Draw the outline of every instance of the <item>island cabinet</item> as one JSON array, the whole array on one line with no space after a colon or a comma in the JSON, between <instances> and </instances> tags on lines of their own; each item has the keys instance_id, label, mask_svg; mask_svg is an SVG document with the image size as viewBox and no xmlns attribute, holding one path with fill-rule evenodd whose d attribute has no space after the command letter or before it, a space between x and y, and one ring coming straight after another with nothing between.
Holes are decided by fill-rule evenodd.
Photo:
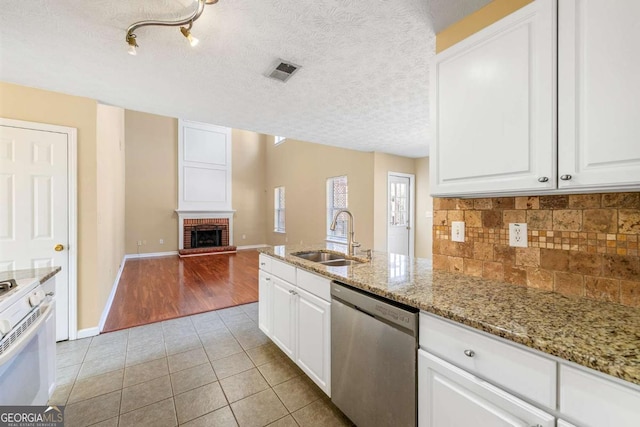
<instances>
[{"instance_id":1,"label":"island cabinet","mask_svg":"<svg viewBox=\"0 0 640 427\"><path fill-rule=\"evenodd\" d=\"M600 426L635 427L640 426L640 386L594 371L436 316L421 312L418 358L418 419L420 427L451 427L463 425L481 425L485 427L511 426L560 427L596 427Z\"/></svg>"},{"instance_id":2,"label":"island cabinet","mask_svg":"<svg viewBox=\"0 0 640 427\"><path fill-rule=\"evenodd\" d=\"M259 306L259 326L262 331L314 381L330 397L330 357L331 353L330 342L330 280L276 259L260 254Z\"/></svg>"},{"instance_id":3,"label":"island cabinet","mask_svg":"<svg viewBox=\"0 0 640 427\"><path fill-rule=\"evenodd\" d=\"M640 37L640 29L636 24L640 3L635 0L561 0L537 0L437 55L431 67L431 187L433 196L475 196L570 193L574 192L640 189L640 121L636 119L640 96L640 55L632 42Z\"/></svg>"}]
</instances>

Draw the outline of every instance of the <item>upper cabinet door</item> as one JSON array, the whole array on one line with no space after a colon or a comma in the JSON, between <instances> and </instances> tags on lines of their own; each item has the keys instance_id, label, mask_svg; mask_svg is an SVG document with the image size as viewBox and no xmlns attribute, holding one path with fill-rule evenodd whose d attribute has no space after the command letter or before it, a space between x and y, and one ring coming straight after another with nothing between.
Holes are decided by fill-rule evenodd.
<instances>
[{"instance_id":1,"label":"upper cabinet door","mask_svg":"<svg viewBox=\"0 0 640 427\"><path fill-rule=\"evenodd\" d=\"M437 55L431 69L431 117L432 135L431 172L432 196L458 195L476 195L498 193L539 192L556 188L556 57L556 0L537 0Z\"/></svg>"},{"instance_id":2,"label":"upper cabinet door","mask_svg":"<svg viewBox=\"0 0 640 427\"><path fill-rule=\"evenodd\" d=\"M621 189L640 186L640 53L637 45L640 38L640 26L637 21L640 14L640 3L636 0L561 0L558 8L559 77L558 110L559 116L559 187L565 189Z\"/></svg>"}]
</instances>

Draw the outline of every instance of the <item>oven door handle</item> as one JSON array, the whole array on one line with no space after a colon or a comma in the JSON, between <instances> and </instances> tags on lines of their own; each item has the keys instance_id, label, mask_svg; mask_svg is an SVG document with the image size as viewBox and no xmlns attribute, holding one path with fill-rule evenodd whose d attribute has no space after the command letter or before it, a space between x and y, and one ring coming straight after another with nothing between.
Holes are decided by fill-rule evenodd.
<instances>
[{"instance_id":1,"label":"oven door handle","mask_svg":"<svg viewBox=\"0 0 640 427\"><path fill-rule=\"evenodd\" d=\"M27 345L33 337L39 333L41 328L53 309L53 304L47 304L45 309L45 305L41 305L40 309L44 308L37 320L29 328L27 332L20 336L20 338L5 352L0 355L0 367L7 363Z\"/></svg>"}]
</instances>

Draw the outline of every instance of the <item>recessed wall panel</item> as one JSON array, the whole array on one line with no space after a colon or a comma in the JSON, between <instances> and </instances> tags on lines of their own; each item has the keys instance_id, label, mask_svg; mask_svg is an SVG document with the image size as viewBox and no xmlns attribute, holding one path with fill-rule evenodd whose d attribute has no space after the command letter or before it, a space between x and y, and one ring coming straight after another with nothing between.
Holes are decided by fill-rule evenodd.
<instances>
[{"instance_id":1,"label":"recessed wall panel","mask_svg":"<svg viewBox=\"0 0 640 427\"><path fill-rule=\"evenodd\" d=\"M32 214L33 220L33 239L53 239L53 197L52 178L49 176L33 176L33 210Z\"/></svg>"},{"instance_id":2,"label":"recessed wall panel","mask_svg":"<svg viewBox=\"0 0 640 427\"><path fill-rule=\"evenodd\" d=\"M184 199L188 202L222 202L226 201L227 175L226 171L222 170L207 169L203 168L184 167Z\"/></svg>"},{"instance_id":3,"label":"recessed wall panel","mask_svg":"<svg viewBox=\"0 0 640 427\"><path fill-rule=\"evenodd\" d=\"M14 230L15 206L15 194L14 181L15 179L13 174L0 174L0 240L13 240L15 234Z\"/></svg>"},{"instance_id":4,"label":"recessed wall panel","mask_svg":"<svg viewBox=\"0 0 640 427\"><path fill-rule=\"evenodd\" d=\"M205 164L226 166L226 135L222 133L192 128L185 128L184 149L184 162L196 162Z\"/></svg>"}]
</instances>

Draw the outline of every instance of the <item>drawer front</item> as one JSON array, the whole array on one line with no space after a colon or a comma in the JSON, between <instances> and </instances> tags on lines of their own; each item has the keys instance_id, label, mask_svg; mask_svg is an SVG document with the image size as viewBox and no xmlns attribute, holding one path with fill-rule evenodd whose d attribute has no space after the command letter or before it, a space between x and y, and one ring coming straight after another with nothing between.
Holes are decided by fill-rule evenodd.
<instances>
[{"instance_id":1,"label":"drawer front","mask_svg":"<svg viewBox=\"0 0 640 427\"><path fill-rule=\"evenodd\" d=\"M330 289L330 280L298 268L297 271L297 286L314 295L327 301L331 302Z\"/></svg>"},{"instance_id":2,"label":"drawer front","mask_svg":"<svg viewBox=\"0 0 640 427\"><path fill-rule=\"evenodd\" d=\"M594 373L588 372L574 367L560 364L560 412L568 418L576 421L580 425L586 427L612 426L621 427L635 427L640 426L640 387L625 386Z\"/></svg>"},{"instance_id":3,"label":"drawer front","mask_svg":"<svg viewBox=\"0 0 640 427\"><path fill-rule=\"evenodd\" d=\"M260 253L259 258L259 268L267 272L271 272L271 268L272 258L266 255Z\"/></svg>"},{"instance_id":4,"label":"drawer front","mask_svg":"<svg viewBox=\"0 0 640 427\"><path fill-rule=\"evenodd\" d=\"M296 267L293 266L284 262L273 259L271 261L271 274L272 274L290 283L295 285L296 281Z\"/></svg>"},{"instance_id":5,"label":"drawer front","mask_svg":"<svg viewBox=\"0 0 640 427\"><path fill-rule=\"evenodd\" d=\"M500 339L492 338L434 316L420 313L420 346L430 352L449 362L536 403L552 409L556 409L556 362L509 344Z\"/></svg>"}]
</instances>

